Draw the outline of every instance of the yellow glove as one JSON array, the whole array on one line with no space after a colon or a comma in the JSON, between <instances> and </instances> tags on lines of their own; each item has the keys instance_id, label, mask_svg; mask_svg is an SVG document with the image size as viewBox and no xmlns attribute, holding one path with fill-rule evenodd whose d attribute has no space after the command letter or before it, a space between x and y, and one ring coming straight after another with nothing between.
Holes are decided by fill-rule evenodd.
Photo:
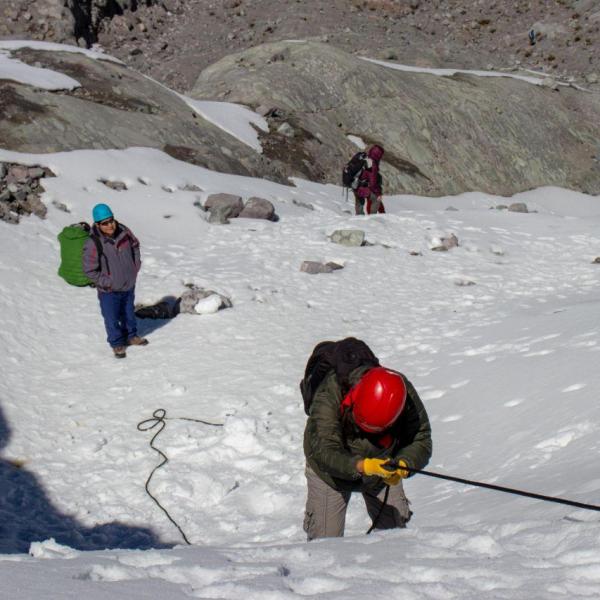
<instances>
[{"instance_id":1,"label":"yellow glove","mask_svg":"<svg viewBox=\"0 0 600 600\"><path fill-rule=\"evenodd\" d=\"M397 461L397 463L399 468L393 473L397 474L400 478L406 478L409 476L410 472L406 470L403 469L403 467L408 467L408 464L403 460L401 459Z\"/></svg>"},{"instance_id":2,"label":"yellow glove","mask_svg":"<svg viewBox=\"0 0 600 600\"><path fill-rule=\"evenodd\" d=\"M378 476L387 479L393 476L397 471L385 469L383 466L389 461L389 459L369 458L365 458L363 461L363 473L368 476Z\"/></svg>"},{"instance_id":3,"label":"yellow glove","mask_svg":"<svg viewBox=\"0 0 600 600\"><path fill-rule=\"evenodd\" d=\"M399 460L397 464L398 464L399 468L397 470L393 471L391 477L385 479L385 485L396 485L404 478L408 477L409 472L401 468L404 467L408 467L407 463L403 460Z\"/></svg>"}]
</instances>

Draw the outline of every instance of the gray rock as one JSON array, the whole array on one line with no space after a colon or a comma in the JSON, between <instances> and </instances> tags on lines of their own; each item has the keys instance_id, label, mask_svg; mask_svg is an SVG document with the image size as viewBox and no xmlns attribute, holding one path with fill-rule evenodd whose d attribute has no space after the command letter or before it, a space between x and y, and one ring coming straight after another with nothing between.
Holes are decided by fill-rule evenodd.
<instances>
[{"instance_id":1,"label":"gray rock","mask_svg":"<svg viewBox=\"0 0 600 600\"><path fill-rule=\"evenodd\" d=\"M124 191L128 189L126 184L124 182L118 181L112 181L101 179L100 182L111 189L118 191Z\"/></svg>"},{"instance_id":2,"label":"gray rock","mask_svg":"<svg viewBox=\"0 0 600 600\"><path fill-rule=\"evenodd\" d=\"M277 106L287 117L272 124L274 132L284 121L293 124L294 138L263 133L263 156L283 162L296 174L311 180L339 184L340 157L350 157L356 149L346 136L351 133L363 139L381 142L386 150L382 165L386 193L406 193L438 196L476 190L507 196L545 184L600 194L600 172L592 158L596 153L595 140L600 139L600 96L564 86L558 94L551 94L543 87L514 79L457 74L452 77L434 77L391 69L371 63L331 45L308 41L302 44L282 41L257 46L224 58L201 72L190 95L198 99L218 99L219 90L230 90L226 100L252 106ZM269 57L287 48L290 58L282 62L267 64ZM527 107L527 111L514 111L514 105ZM241 69L240 64L253 65L252 69ZM469 107L464 111L454 110L458 106Z\"/></svg>"},{"instance_id":3,"label":"gray rock","mask_svg":"<svg viewBox=\"0 0 600 600\"><path fill-rule=\"evenodd\" d=\"M342 269L344 267L334 262L323 263L315 261L303 261L300 267L300 271L310 274L330 273L336 270Z\"/></svg>"},{"instance_id":4,"label":"gray rock","mask_svg":"<svg viewBox=\"0 0 600 600\"><path fill-rule=\"evenodd\" d=\"M332 233L330 237L332 242L346 246L356 246L356 247L364 245L365 241L365 231L352 229L350 230L337 230Z\"/></svg>"},{"instance_id":5,"label":"gray rock","mask_svg":"<svg viewBox=\"0 0 600 600\"><path fill-rule=\"evenodd\" d=\"M82 84L80 89L58 93L0 79L0 139L5 150L28 153L50 153L85 148L104 149L138 147L158 148L175 158L216 171L247 176L266 177L273 181L285 183L290 172L279 159L270 160L198 115L179 97L166 87L122 65L106 60L95 60L78 53L23 49L11 54L29 65L38 61L42 67L71 76ZM19 114L17 127L12 117Z\"/></svg>"},{"instance_id":6,"label":"gray rock","mask_svg":"<svg viewBox=\"0 0 600 600\"><path fill-rule=\"evenodd\" d=\"M6 204L0 203L0 220L4 221L11 224L19 224L19 218L18 214L14 213Z\"/></svg>"},{"instance_id":7,"label":"gray rock","mask_svg":"<svg viewBox=\"0 0 600 600\"><path fill-rule=\"evenodd\" d=\"M275 209L272 203L268 200L256 197L250 197L239 215L239 218L247 218L271 220L275 220Z\"/></svg>"},{"instance_id":8,"label":"gray rock","mask_svg":"<svg viewBox=\"0 0 600 600\"><path fill-rule=\"evenodd\" d=\"M7 183L27 183L29 180L28 171L27 167L20 165L10 165L6 176Z\"/></svg>"},{"instance_id":9,"label":"gray rock","mask_svg":"<svg viewBox=\"0 0 600 600\"><path fill-rule=\"evenodd\" d=\"M53 199L52 203L54 207L61 211L66 213L70 213L71 212L69 208L63 203Z\"/></svg>"},{"instance_id":10,"label":"gray rock","mask_svg":"<svg viewBox=\"0 0 600 600\"><path fill-rule=\"evenodd\" d=\"M600 256L598 257L596 257L592 262L592 264L600 264Z\"/></svg>"},{"instance_id":11,"label":"gray rock","mask_svg":"<svg viewBox=\"0 0 600 600\"><path fill-rule=\"evenodd\" d=\"M183 187L179 188L183 191L199 192L204 191L200 187L194 184L188 183L186 183Z\"/></svg>"},{"instance_id":12,"label":"gray rock","mask_svg":"<svg viewBox=\"0 0 600 600\"><path fill-rule=\"evenodd\" d=\"M304 202L293 198L292 203L295 205L309 210L314 211L314 206L310 203Z\"/></svg>"},{"instance_id":13,"label":"gray rock","mask_svg":"<svg viewBox=\"0 0 600 600\"><path fill-rule=\"evenodd\" d=\"M433 251L439 251L444 252L459 246L458 238L454 234L450 234L450 236L440 238L440 244L430 249Z\"/></svg>"},{"instance_id":14,"label":"gray rock","mask_svg":"<svg viewBox=\"0 0 600 600\"><path fill-rule=\"evenodd\" d=\"M291 138L295 136L295 131L293 127L288 123L284 121L277 129L278 133Z\"/></svg>"},{"instance_id":15,"label":"gray rock","mask_svg":"<svg viewBox=\"0 0 600 600\"><path fill-rule=\"evenodd\" d=\"M6 202L10 201L12 193L6 188L2 190L0 190L0 202Z\"/></svg>"},{"instance_id":16,"label":"gray rock","mask_svg":"<svg viewBox=\"0 0 600 600\"><path fill-rule=\"evenodd\" d=\"M28 170L28 174L31 179L37 179L41 178L45 176L45 172L43 168L39 167L29 167Z\"/></svg>"},{"instance_id":17,"label":"gray rock","mask_svg":"<svg viewBox=\"0 0 600 600\"><path fill-rule=\"evenodd\" d=\"M5 163L0 162L0 179L3 179L6 175L7 171L7 167Z\"/></svg>"},{"instance_id":18,"label":"gray rock","mask_svg":"<svg viewBox=\"0 0 600 600\"><path fill-rule=\"evenodd\" d=\"M260 105L256 107L255 112L259 115L263 117L267 116L271 109L267 106L265 105Z\"/></svg>"},{"instance_id":19,"label":"gray rock","mask_svg":"<svg viewBox=\"0 0 600 600\"><path fill-rule=\"evenodd\" d=\"M508 211L512 212L527 213L529 212L528 208L526 204L527 203L520 202L516 202L518 203L513 203L508 206Z\"/></svg>"},{"instance_id":20,"label":"gray rock","mask_svg":"<svg viewBox=\"0 0 600 600\"><path fill-rule=\"evenodd\" d=\"M204 209L210 213L209 223L226 224L230 218L237 218L244 208L242 197L225 193L218 193L209 195L204 205Z\"/></svg>"},{"instance_id":21,"label":"gray rock","mask_svg":"<svg viewBox=\"0 0 600 600\"><path fill-rule=\"evenodd\" d=\"M181 313L196 314L195 308L198 302L203 299L216 294L221 298L221 304L220 309L228 308L232 307L232 303L229 298L214 291L195 286L194 284L187 284L188 289L181 294L180 311Z\"/></svg>"}]
</instances>

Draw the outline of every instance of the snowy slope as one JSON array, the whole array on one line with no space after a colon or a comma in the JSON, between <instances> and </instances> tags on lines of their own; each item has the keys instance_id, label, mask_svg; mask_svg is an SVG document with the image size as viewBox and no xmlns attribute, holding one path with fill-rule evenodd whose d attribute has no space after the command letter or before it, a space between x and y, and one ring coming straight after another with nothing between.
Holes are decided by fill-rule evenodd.
<instances>
[{"instance_id":1,"label":"snowy slope","mask_svg":"<svg viewBox=\"0 0 600 600\"><path fill-rule=\"evenodd\" d=\"M405 483L415 514L407 530L363 535L370 524L358 498L351 503L345 539L306 543L301 529L305 491L302 437L305 419L297 386L310 351L318 341L354 335L367 340L384 364L402 370L418 388L431 418L435 441L431 470L600 505L598 376L600 275L599 199L555 188L534 190L509 199L474 193L451 198L389 197L386 215L356 218L336 187L296 180L294 187L206 171L153 150L134 148L124 151L85 151L39 156L0 152L0 160L49 166L58 177L44 179L48 219L23 218L17 227L0 221L0 347L5 361L0 386L0 599L254 598L281 599L302 596L352 599L374 593L406 599L500 598L527 599L598 598L600 594L599 514L418 476ZM90 219L92 205L105 200L142 241L143 267L137 289L137 300L150 303L194 283L231 297L234 308L207 315L181 315L170 322L140 322L150 346L130 349L126 361L115 361L107 345L94 291L69 287L58 276L58 233L66 224ZM197 205L214 191L271 199L281 219L277 223L239 219L226 226L210 225ZM184 547L180 533L145 493L144 484L159 458L147 445L155 430L140 433L135 426L162 406L170 419L156 443L171 459L149 486L193 544ZM24 65L6 53L29 42L3 42L0 46L0 70L13 79L57 88L73 86L61 74ZM221 127L260 150L251 121L261 128L260 120L238 108L197 105ZM342 227L363 229L371 246L348 248L331 243L327 235ZM298 270L303 260L338 261L346 268L328 275L308 275ZM430 250L453 232L460 246L445 253ZM532 213L523 215L491 207L525 201ZM124 181L127 191L112 190L101 181ZM70 215L54 208L53 201L69 206ZM207 420L221 427L178 418Z\"/></svg>"},{"instance_id":2,"label":"snowy slope","mask_svg":"<svg viewBox=\"0 0 600 600\"><path fill-rule=\"evenodd\" d=\"M0 159L49 166L58 176L45 180L48 219L26 218L17 227L0 222L0 342L6 363L0 386L2 482L12 502L14 521L25 516L50 536L63 535L75 549L181 544L179 533L144 492L144 483L158 459L147 445L152 434L136 431L136 424L162 406L170 417L191 417L225 424L222 428L181 420L170 421L156 442L171 460L154 478L151 488L194 544L189 548L84 552L47 542L29 545L29 540L11 538L11 522L3 523L0 589L1 598L223 598L360 597L373 592L401 598L595 598L600 591L598 514L416 476L405 485L415 514L407 530L363 535L369 524L359 498L352 502L345 539L306 543L301 528L305 488L301 439L305 420L297 387L308 355L316 341L354 335L365 338L385 364L402 370L415 383L431 415L434 437L432 470L597 504L600 499L598 373L600 291L594 258L600 251L598 199L550 187L529 192L509 201L526 201L532 214L489 209L508 200L477 193L442 199L387 197L388 215L355 218L337 188L298 180L295 187L210 172L145 148L123 151L88 151L38 156L0 152ZM193 282L230 296L234 307L211 315L182 315L169 322L142 322L151 345L130 350L126 361L115 361L107 347L94 291L69 287L57 277L58 233L65 224L89 218L92 205L105 200L142 240L143 266L137 290L138 300L152 302ZM281 221L236 220L224 227L207 223L194 203L219 190L273 200ZM372 247L348 248L330 243L327 235L339 228L363 228ZM336 260L346 267L330 275L308 275L298 270L302 260ZM452 232L461 245L444 254L429 249ZM99 179L124 180L127 191L110 190ZM13 475L8 460L23 462L19 477ZM71 215L52 207L52 199L69 205ZM203 192L182 191L186 184L196 184ZM25 508L33 495L38 509Z\"/></svg>"}]
</instances>

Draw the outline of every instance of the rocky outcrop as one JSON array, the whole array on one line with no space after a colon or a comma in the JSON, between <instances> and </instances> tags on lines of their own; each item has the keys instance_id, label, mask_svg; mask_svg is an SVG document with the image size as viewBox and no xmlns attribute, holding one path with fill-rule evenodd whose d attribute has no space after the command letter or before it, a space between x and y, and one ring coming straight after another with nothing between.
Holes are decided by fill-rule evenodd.
<instances>
[{"instance_id":1,"label":"rocky outcrop","mask_svg":"<svg viewBox=\"0 0 600 600\"><path fill-rule=\"evenodd\" d=\"M24 165L0 162L0 219L9 223L18 224L21 216L34 214L40 218L45 218L47 209L40 197L44 190L40 180L47 176L55 176L48 169L36 166L29 167Z\"/></svg>"},{"instance_id":2,"label":"rocky outcrop","mask_svg":"<svg viewBox=\"0 0 600 600\"><path fill-rule=\"evenodd\" d=\"M541 185L556 185L591 193L600 193L600 168L597 141L600 137L600 97L562 85L558 91L507 77L480 77L462 74L446 77L400 71L368 62L326 44L311 42L281 42L259 46L225 58L202 72L191 94L194 98L223 100L242 103L263 110L271 130L262 137L265 156L284 161L293 174L317 181L339 183L341 167L357 149L347 136L355 135L367 142L380 142L386 149L382 168L386 193L403 192L431 195L456 194L474 189L506 196Z\"/></svg>"},{"instance_id":3,"label":"rocky outcrop","mask_svg":"<svg viewBox=\"0 0 600 600\"><path fill-rule=\"evenodd\" d=\"M195 113L178 95L146 77L116 62L92 59L80 53L34 50L25 48L12 53L24 62L48 68L70 76L82 85L71 91L47 91L6 80L0 80L0 144L4 149L22 152L42 153L83 149L106 149L138 146L158 148L176 158L217 171L265 177L278 181L285 181L285 170Z\"/></svg>"},{"instance_id":4,"label":"rocky outcrop","mask_svg":"<svg viewBox=\"0 0 600 600\"><path fill-rule=\"evenodd\" d=\"M149 7L157 3L156 0L10 0L0 11L0 37L25 38L51 41L60 43L73 42L89 47L98 41L98 34L107 21L124 14L134 12L141 6ZM169 10L164 6L163 11Z\"/></svg>"}]
</instances>

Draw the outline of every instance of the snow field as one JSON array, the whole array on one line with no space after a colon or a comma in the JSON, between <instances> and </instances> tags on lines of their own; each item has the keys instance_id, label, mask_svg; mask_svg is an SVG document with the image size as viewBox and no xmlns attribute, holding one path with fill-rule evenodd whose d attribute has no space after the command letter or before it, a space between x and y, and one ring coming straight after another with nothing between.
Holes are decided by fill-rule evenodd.
<instances>
[{"instance_id":1,"label":"snow field","mask_svg":"<svg viewBox=\"0 0 600 600\"><path fill-rule=\"evenodd\" d=\"M119 521L131 527L151 528L165 543L182 543L177 531L146 494L142 485L159 458L148 446L152 433L137 432L136 425L162 406L170 417L191 417L224 424L223 428L171 419L156 443L171 459L153 478L151 488L195 545L171 550L79 552L47 541L31 547L32 558L10 554L0 556L0 570L10 568L10 583L0 583L0 591L22 590L21 598L44 598L51 589L98 598L287 598L309 596L358 598L373 592L406 598L594 598L600 588L599 526L596 514L417 476L405 483L415 514L407 530L363 535L370 524L358 498L350 504L346 538L305 544L301 527L305 493L302 437L305 419L297 386L310 351L317 341L353 335L366 339L384 364L402 370L419 390L432 420L434 448L431 470L596 503L600 483L596 463L598 444L598 266L590 263L599 252L597 199L549 187L516 196L537 213L521 214L489 209L507 200L477 193L442 199L386 197L387 216L355 217L337 188L296 180L297 188L210 172L144 148L121 151L82 151L44 156L23 156L1 151L0 159L48 165L58 176L44 180L48 219L27 218L18 227L0 223L0 340L8 366L0 384L0 402L5 419L2 458L23 461L56 509L87 527ZM183 283L196 283L231 297L234 308L211 314L182 315L169 322L140 322L150 346L130 349L126 361L114 361L107 345L94 291L68 287L58 276L58 233L65 224L90 219L92 205L105 200L141 240L143 263L137 291L137 301L151 302L183 292ZM194 204L219 191L271 199L281 220L276 223L239 219L226 226L210 225ZM335 229L362 228L371 245L354 249L332 244L328 237ZM346 267L330 275L308 275L299 271L302 260L339 261ZM446 253L431 251L441 237L456 234L460 245ZM125 181L126 191L109 190L100 179ZM70 215L53 208L52 199L69 205ZM181 190L188 182L201 187L201 193ZM312 211L293 202L312 203Z\"/></svg>"}]
</instances>

